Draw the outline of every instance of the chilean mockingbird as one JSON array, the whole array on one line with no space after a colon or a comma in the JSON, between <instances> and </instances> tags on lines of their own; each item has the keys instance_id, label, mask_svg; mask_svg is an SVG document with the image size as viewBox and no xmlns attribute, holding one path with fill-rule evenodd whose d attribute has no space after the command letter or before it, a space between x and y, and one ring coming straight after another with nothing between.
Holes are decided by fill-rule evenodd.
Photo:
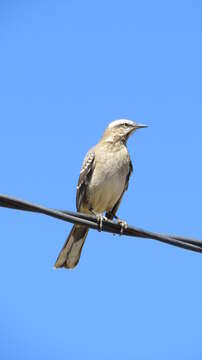
<instances>
[{"instance_id":1,"label":"chilean mockingbird","mask_svg":"<svg viewBox=\"0 0 202 360\"><path fill-rule=\"evenodd\" d=\"M81 170L78 182L76 198L76 203L77 211L84 213L92 213L96 215L101 226L104 212L106 212L106 217L109 219L117 218L116 213L118 209L125 191L127 191L129 179L133 169L126 143L130 135L138 129L148 127L145 125L136 123L132 121L124 119L120 119L110 123L97 145L89 150L84 160ZM83 246L89 229L85 226L81 225L74 225L56 261L55 266L57 268L63 267L68 268L73 268L78 264ZM122 221L122 226L124 226Z\"/></svg>"}]
</instances>

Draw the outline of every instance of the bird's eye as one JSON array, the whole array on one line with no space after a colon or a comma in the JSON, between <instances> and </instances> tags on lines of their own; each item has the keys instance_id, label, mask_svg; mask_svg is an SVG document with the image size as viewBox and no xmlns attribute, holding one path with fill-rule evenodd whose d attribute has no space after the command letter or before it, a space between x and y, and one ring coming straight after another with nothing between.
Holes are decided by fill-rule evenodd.
<instances>
[{"instance_id":1,"label":"bird's eye","mask_svg":"<svg viewBox=\"0 0 202 360\"><path fill-rule=\"evenodd\" d=\"M126 128L128 125L129 124L125 123L122 125Z\"/></svg>"}]
</instances>

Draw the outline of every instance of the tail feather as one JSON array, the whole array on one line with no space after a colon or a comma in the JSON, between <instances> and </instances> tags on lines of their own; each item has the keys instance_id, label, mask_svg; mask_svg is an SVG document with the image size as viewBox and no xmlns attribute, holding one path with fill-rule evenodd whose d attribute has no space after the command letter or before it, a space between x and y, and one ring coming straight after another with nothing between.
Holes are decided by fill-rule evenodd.
<instances>
[{"instance_id":1,"label":"tail feather","mask_svg":"<svg viewBox=\"0 0 202 360\"><path fill-rule=\"evenodd\" d=\"M59 254L54 266L55 268L59 268L63 267L68 268L73 268L78 264L83 246L87 235L89 230L87 227L82 226L78 225L74 225L62 249Z\"/></svg>"}]
</instances>

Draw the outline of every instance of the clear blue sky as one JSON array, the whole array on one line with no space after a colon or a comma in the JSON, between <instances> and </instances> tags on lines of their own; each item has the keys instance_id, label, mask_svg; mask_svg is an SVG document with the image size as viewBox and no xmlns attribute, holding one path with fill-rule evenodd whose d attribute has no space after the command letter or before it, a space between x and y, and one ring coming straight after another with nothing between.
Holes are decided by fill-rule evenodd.
<instances>
[{"instance_id":1,"label":"clear blue sky","mask_svg":"<svg viewBox=\"0 0 202 360\"><path fill-rule=\"evenodd\" d=\"M0 153L1 163L0 192L52 207L74 210L76 185L82 160L89 147L95 144L110 121L124 117L148 124L150 128L137 132L129 142L129 148L134 164L134 171L129 188L118 214L130 224L155 231L192 236L202 239L201 211L202 195L202 45L202 1L114 1L64 1L1 1L0 5ZM79 266L73 271L53 270L53 263L72 225L43 216L0 209L0 285L0 360L84 359L193 360L202 360L202 256L153 241L122 237L90 231Z\"/></svg>"}]
</instances>

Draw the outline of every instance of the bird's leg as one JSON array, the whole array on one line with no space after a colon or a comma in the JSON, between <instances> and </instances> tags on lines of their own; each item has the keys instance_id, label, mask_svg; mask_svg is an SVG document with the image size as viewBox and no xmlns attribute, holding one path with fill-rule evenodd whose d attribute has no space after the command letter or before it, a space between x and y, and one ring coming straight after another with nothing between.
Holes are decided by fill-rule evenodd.
<instances>
[{"instance_id":1,"label":"bird's leg","mask_svg":"<svg viewBox=\"0 0 202 360\"><path fill-rule=\"evenodd\" d=\"M101 213L96 213L92 208L88 210L91 212L95 217L96 215L98 226L98 231L101 232L103 228L103 221L107 221L108 220L106 216L105 216Z\"/></svg>"},{"instance_id":2,"label":"bird's leg","mask_svg":"<svg viewBox=\"0 0 202 360\"><path fill-rule=\"evenodd\" d=\"M114 217L117 221L117 222L120 226L121 227L120 231L120 235L122 235L125 229L126 230L128 227L128 225L126 221L122 220L116 215L114 215Z\"/></svg>"},{"instance_id":3,"label":"bird's leg","mask_svg":"<svg viewBox=\"0 0 202 360\"><path fill-rule=\"evenodd\" d=\"M123 233L123 231L127 229L128 225L126 221L125 220L121 220L118 216L110 212L106 214L108 219L109 219L113 220L111 219L115 218L117 222L120 226L121 227L120 234L121 236Z\"/></svg>"}]
</instances>

